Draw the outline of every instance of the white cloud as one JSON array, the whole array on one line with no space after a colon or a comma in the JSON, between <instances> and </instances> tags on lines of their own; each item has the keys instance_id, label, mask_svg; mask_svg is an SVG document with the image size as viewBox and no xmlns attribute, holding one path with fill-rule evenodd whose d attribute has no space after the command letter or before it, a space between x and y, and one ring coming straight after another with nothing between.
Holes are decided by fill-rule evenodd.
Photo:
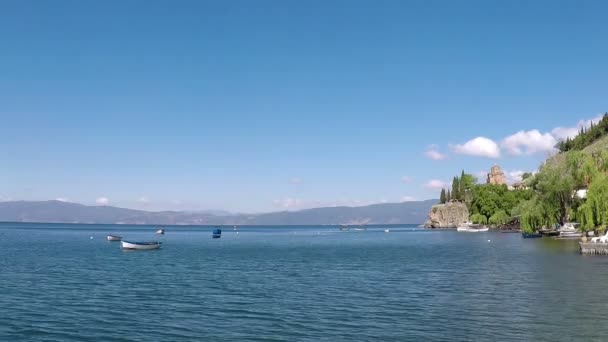
<instances>
[{"instance_id":1,"label":"white cloud","mask_svg":"<svg viewBox=\"0 0 608 342\"><path fill-rule=\"evenodd\" d=\"M138 203L141 204L146 205L150 203L150 202L148 198L144 196L140 196L137 200Z\"/></svg>"},{"instance_id":2,"label":"white cloud","mask_svg":"<svg viewBox=\"0 0 608 342\"><path fill-rule=\"evenodd\" d=\"M414 197L410 196L404 196L399 200L402 202L409 202L417 200Z\"/></svg>"},{"instance_id":3,"label":"white cloud","mask_svg":"<svg viewBox=\"0 0 608 342\"><path fill-rule=\"evenodd\" d=\"M580 120L575 127L557 127L552 130L551 133L556 140L564 140L568 138L574 138L579 132L581 128L589 128L592 123L597 123L602 119L603 115L599 115L594 118L586 120Z\"/></svg>"},{"instance_id":4,"label":"white cloud","mask_svg":"<svg viewBox=\"0 0 608 342\"><path fill-rule=\"evenodd\" d=\"M507 137L501 142L501 146L511 155L518 156L523 154L528 155L539 153L554 152L557 141L554 136L549 133L542 133L535 129L528 131L520 131Z\"/></svg>"},{"instance_id":5,"label":"white cloud","mask_svg":"<svg viewBox=\"0 0 608 342\"><path fill-rule=\"evenodd\" d=\"M447 158L447 155L443 154L442 153L438 151L438 146L436 145L432 145L425 151L425 155L429 158L433 160L443 160Z\"/></svg>"},{"instance_id":6,"label":"white cloud","mask_svg":"<svg viewBox=\"0 0 608 342\"><path fill-rule=\"evenodd\" d=\"M467 155L484 157L491 158L500 158L500 149L497 143L490 139L485 137L477 137L471 140L470 140L465 143L460 145L456 145L452 146L452 149L455 153Z\"/></svg>"},{"instance_id":7,"label":"white cloud","mask_svg":"<svg viewBox=\"0 0 608 342\"><path fill-rule=\"evenodd\" d=\"M297 185L302 183L302 179L298 177L294 177L289 180L290 184L292 184Z\"/></svg>"},{"instance_id":8,"label":"white cloud","mask_svg":"<svg viewBox=\"0 0 608 342\"><path fill-rule=\"evenodd\" d=\"M107 197L100 197L96 199L96 204L101 205L108 205L110 201Z\"/></svg>"},{"instance_id":9,"label":"white cloud","mask_svg":"<svg viewBox=\"0 0 608 342\"><path fill-rule=\"evenodd\" d=\"M522 176L525 172L526 171L519 170L516 170L512 171L506 172L507 179L507 183L510 184L516 183L521 181L522 177Z\"/></svg>"},{"instance_id":10,"label":"white cloud","mask_svg":"<svg viewBox=\"0 0 608 342\"><path fill-rule=\"evenodd\" d=\"M408 176L405 176L401 177L401 182L404 183L410 183L412 182L412 178Z\"/></svg>"},{"instance_id":11,"label":"white cloud","mask_svg":"<svg viewBox=\"0 0 608 342\"><path fill-rule=\"evenodd\" d=\"M436 179L432 179L425 183L424 186L429 189L436 190L445 188L447 185L447 183L441 180Z\"/></svg>"}]
</instances>

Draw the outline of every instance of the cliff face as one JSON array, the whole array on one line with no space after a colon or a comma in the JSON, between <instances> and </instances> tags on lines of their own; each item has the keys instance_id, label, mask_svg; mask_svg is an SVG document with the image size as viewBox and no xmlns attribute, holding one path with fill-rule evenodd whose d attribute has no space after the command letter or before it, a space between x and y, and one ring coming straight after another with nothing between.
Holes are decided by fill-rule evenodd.
<instances>
[{"instance_id":1,"label":"cliff face","mask_svg":"<svg viewBox=\"0 0 608 342\"><path fill-rule=\"evenodd\" d=\"M469 215L468 209L464 203L448 203L444 204L434 205L429 213L429 219L425 225L430 228L453 228L468 221Z\"/></svg>"}]
</instances>

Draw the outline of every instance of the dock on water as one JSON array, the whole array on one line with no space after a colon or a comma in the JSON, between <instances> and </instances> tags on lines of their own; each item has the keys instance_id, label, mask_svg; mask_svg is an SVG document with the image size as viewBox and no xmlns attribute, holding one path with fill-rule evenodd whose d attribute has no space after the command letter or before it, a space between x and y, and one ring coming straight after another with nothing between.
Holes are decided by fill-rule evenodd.
<instances>
[{"instance_id":1,"label":"dock on water","mask_svg":"<svg viewBox=\"0 0 608 342\"><path fill-rule=\"evenodd\" d=\"M579 242L580 249L580 253L582 254L597 255L608 255L608 243L586 242Z\"/></svg>"}]
</instances>

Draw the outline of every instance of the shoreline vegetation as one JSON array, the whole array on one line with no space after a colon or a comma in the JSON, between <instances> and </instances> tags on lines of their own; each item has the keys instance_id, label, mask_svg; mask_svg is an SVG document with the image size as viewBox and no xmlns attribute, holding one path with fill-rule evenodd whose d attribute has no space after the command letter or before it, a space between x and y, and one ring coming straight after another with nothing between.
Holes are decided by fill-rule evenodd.
<instances>
[{"instance_id":1,"label":"shoreline vegetation","mask_svg":"<svg viewBox=\"0 0 608 342\"><path fill-rule=\"evenodd\" d=\"M467 174L463 170L460 177L454 177L451 189L442 189L439 204L456 203L465 203L469 212L469 219L471 223L492 225L497 227L518 225L524 233L530 233L562 226L568 222L579 222L581 231L585 233L593 231L597 234L603 234L608 224L608 112L600 120L593 123L587 128L582 128L575 137L561 141L555 146L557 153L551 156L541 164L537 173L524 173L521 182L510 186L503 184L479 184L473 175Z\"/></svg>"}]
</instances>

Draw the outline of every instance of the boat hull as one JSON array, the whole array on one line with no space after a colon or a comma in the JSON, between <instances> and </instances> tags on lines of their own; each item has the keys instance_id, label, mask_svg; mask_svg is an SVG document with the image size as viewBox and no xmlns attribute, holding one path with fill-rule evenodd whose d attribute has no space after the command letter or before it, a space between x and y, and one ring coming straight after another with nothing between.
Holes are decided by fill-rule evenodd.
<instances>
[{"instance_id":1,"label":"boat hull","mask_svg":"<svg viewBox=\"0 0 608 342\"><path fill-rule=\"evenodd\" d=\"M522 233L522 237L525 238L542 238L543 235L539 233Z\"/></svg>"},{"instance_id":2,"label":"boat hull","mask_svg":"<svg viewBox=\"0 0 608 342\"><path fill-rule=\"evenodd\" d=\"M148 250L157 249L161 247L161 242L137 242L121 241L121 246L123 249L132 250Z\"/></svg>"},{"instance_id":3,"label":"boat hull","mask_svg":"<svg viewBox=\"0 0 608 342\"><path fill-rule=\"evenodd\" d=\"M559 238L579 238L583 236L583 234L579 232L560 232Z\"/></svg>"},{"instance_id":4,"label":"boat hull","mask_svg":"<svg viewBox=\"0 0 608 342\"><path fill-rule=\"evenodd\" d=\"M461 227L460 227L456 229L458 230L456 231L463 232L475 233L480 232L486 232L490 229L486 227L482 228Z\"/></svg>"},{"instance_id":5,"label":"boat hull","mask_svg":"<svg viewBox=\"0 0 608 342\"><path fill-rule=\"evenodd\" d=\"M119 236L109 235L107 237L108 242L109 241L121 241L122 239L123 238Z\"/></svg>"}]
</instances>

